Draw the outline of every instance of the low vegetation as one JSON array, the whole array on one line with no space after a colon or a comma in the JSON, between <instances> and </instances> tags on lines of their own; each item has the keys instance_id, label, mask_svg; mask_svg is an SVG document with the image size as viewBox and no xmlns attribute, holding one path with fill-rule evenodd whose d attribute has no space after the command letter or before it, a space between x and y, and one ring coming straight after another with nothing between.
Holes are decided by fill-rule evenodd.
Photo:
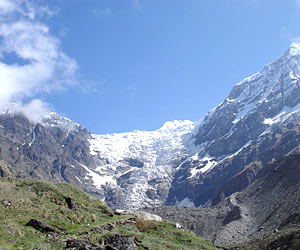
<instances>
[{"instance_id":1,"label":"low vegetation","mask_svg":"<svg viewBox=\"0 0 300 250\"><path fill-rule=\"evenodd\" d=\"M73 244L89 244L96 248L92 249L106 249L108 245L112 246L115 243L111 241L121 237L131 240L137 249L172 249L176 250L183 249L189 250L196 249L216 249L210 242L199 237L187 230L176 228L174 224L166 221L161 222L143 221L130 216L122 216L114 215L109 207L103 202L98 199L88 195L76 187L66 184L52 184L42 181L25 180L6 178L0 178L0 249L65 249L72 246L72 249L79 249ZM47 232L33 227L33 223L27 223L33 219L44 223L55 229Z\"/></svg>"}]
</instances>

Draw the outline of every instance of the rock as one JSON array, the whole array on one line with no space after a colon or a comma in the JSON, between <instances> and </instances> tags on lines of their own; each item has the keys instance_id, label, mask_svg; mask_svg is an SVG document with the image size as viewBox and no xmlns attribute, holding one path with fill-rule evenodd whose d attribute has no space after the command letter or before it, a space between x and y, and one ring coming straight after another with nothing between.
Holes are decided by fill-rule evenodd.
<instances>
[{"instance_id":1,"label":"rock","mask_svg":"<svg viewBox=\"0 0 300 250\"><path fill-rule=\"evenodd\" d=\"M114 214L105 208L104 208L102 212L110 217L113 217L114 215Z\"/></svg>"},{"instance_id":2,"label":"rock","mask_svg":"<svg viewBox=\"0 0 300 250\"><path fill-rule=\"evenodd\" d=\"M162 218L160 216L143 211L138 211L126 210L116 209L114 213L117 215L131 215L143 220L156 221L162 221Z\"/></svg>"},{"instance_id":3,"label":"rock","mask_svg":"<svg viewBox=\"0 0 300 250\"><path fill-rule=\"evenodd\" d=\"M7 200L3 200L2 203L5 207L10 207L12 205L11 201Z\"/></svg>"},{"instance_id":4,"label":"rock","mask_svg":"<svg viewBox=\"0 0 300 250\"><path fill-rule=\"evenodd\" d=\"M175 226L177 229L184 229L184 227L178 223L176 223Z\"/></svg>"},{"instance_id":5,"label":"rock","mask_svg":"<svg viewBox=\"0 0 300 250\"><path fill-rule=\"evenodd\" d=\"M136 250L137 248L134 238L130 237L131 236L117 235L112 235L105 240L105 244L106 244L109 246L105 248L107 249L116 250Z\"/></svg>"},{"instance_id":6,"label":"rock","mask_svg":"<svg viewBox=\"0 0 300 250\"><path fill-rule=\"evenodd\" d=\"M47 223L41 220L31 219L26 225L26 226L30 226L40 231L41 232L45 233L46 232L50 232L61 233L61 230L57 229L59 228L54 227Z\"/></svg>"},{"instance_id":7,"label":"rock","mask_svg":"<svg viewBox=\"0 0 300 250\"><path fill-rule=\"evenodd\" d=\"M67 242L66 249L71 250L102 250L104 249L95 244L91 243L89 239L68 239Z\"/></svg>"},{"instance_id":8,"label":"rock","mask_svg":"<svg viewBox=\"0 0 300 250\"><path fill-rule=\"evenodd\" d=\"M112 223L108 223L104 225L101 227L105 230L110 231L116 226Z\"/></svg>"},{"instance_id":9,"label":"rock","mask_svg":"<svg viewBox=\"0 0 300 250\"><path fill-rule=\"evenodd\" d=\"M76 211L78 210L78 205L72 198L68 197L66 197L65 200L67 204L69 209Z\"/></svg>"},{"instance_id":10,"label":"rock","mask_svg":"<svg viewBox=\"0 0 300 250\"><path fill-rule=\"evenodd\" d=\"M241 211L239 207L238 206L234 206L232 210L228 213L224 219L223 224L223 226L230 223L231 222L235 220L237 220L241 219Z\"/></svg>"}]
</instances>

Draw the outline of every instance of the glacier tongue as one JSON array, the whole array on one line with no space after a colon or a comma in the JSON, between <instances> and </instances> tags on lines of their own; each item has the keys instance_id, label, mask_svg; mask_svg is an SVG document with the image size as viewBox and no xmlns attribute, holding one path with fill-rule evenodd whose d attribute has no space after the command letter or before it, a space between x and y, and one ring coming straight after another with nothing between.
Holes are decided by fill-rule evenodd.
<instances>
[{"instance_id":1,"label":"glacier tongue","mask_svg":"<svg viewBox=\"0 0 300 250\"><path fill-rule=\"evenodd\" d=\"M115 183L111 181L108 185L112 189L118 189L124 200L122 205L125 209L130 203L130 208L140 208L144 206L156 206L164 203L175 172L175 168L179 165L182 160L188 156L189 152L186 145L190 141L192 134L196 126L195 122L187 121L177 121L167 122L159 129L155 131L137 131L126 133L118 133L102 135L97 135L93 134L90 140L90 151L91 155L97 156L101 162L94 171L101 176L113 176ZM93 185L97 186L99 185L96 181Z\"/></svg>"}]
</instances>

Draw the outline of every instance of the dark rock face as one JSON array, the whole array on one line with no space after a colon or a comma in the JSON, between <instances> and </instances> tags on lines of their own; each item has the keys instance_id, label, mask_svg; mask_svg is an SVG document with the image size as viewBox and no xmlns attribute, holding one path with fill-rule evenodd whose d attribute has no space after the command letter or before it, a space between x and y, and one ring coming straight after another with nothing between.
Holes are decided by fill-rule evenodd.
<instances>
[{"instance_id":1,"label":"dark rock face","mask_svg":"<svg viewBox=\"0 0 300 250\"><path fill-rule=\"evenodd\" d=\"M0 166L5 166L5 168L0 167L0 175L8 175L12 177L38 179L44 180L56 183L59 182L66 182L78 186L84 190L102 198L103 194L100 190L96 189L90 179L84 179L88 173L80 164L94 168L97 166L96 161L90 154L90 145L88 141L90 134L86 129L72 124L61 126L49 123L55 121L55 119L50 120L43 123L32 124L29 120L20 114L11 114L10 113L0 115ZM6 163L2 165L1 160ZM59 117L63 120L67 118Z\"/></svg>"},{"instance_id":2,"label":"dark rock face","mask_svg":"<svg viewBox=\"0 0 300 250\"><path fill-rule=\"evenodd\" d=\"M31 219L26 225L26 226L30 226L40 231L41 232L45 233L48 232L60 233L61 231L57 228L52 226L45 222L41 220L33 219Z\"/></svg>"},{"instance_id":3,"label":"dark rock face","mask_svg":"<svg viewBox=\"0 0 300 250\"><path fill-rule=\"evenodd\" d=\"M137 248L133 238L128 236L120 235L113 235L108 238L107 238L105 242L108 246L109 247L105 249L118 250L136 250Z\"/></svg>"}]
</instances>

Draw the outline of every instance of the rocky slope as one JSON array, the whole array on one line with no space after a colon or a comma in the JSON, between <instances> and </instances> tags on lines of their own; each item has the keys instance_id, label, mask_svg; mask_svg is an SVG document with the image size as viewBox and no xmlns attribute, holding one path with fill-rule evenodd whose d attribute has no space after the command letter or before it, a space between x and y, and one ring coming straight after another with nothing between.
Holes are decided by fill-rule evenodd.
<instances>
[{"instance_id":1,"label":"rocky slope","mask_svg":"<svg viewBox=\"0 0 300 250\"><path fill-rule=\"evenodd\" d=\"M288 229L294 228L299 230L300 222L300 154L293 154L283 158L268 166L266 171L259 179L252 183L242 191L233 194L223 200L217 205L209 208L167 207L154 208L146 210L175 222L178 222L202 236L210 239L217 244L228 245L233 245L234 243L245 242L251 239L256 239L247 244L247 249L278 249L276 248L256 248L263 240L268 239L269 243L285 235ZM288 245L287 239L284 244ZM291 245L294 237L290 241ZM300 242L298 242L298 247L300 247Z\"/></svg>"},{"instance_id":2,"label":"rocky slope","mask_svg":"<svg viewBox=\"0 0 300 250\"><path fill-rule=\"evenodd\" d=\"M85 180L85 184L80 180L86 175L86 171L80 164L93 164L93 158L89 153L89 149L90 145L87 139L91 137L88 131L75 123L54 113L49 113L39 123L33 124L23 115L8 112L0 116L0 160L0 172L2 176L10 176L20 178L27 178L47 180L53 182L67 182L78 186L84 189L89 187L90 180ZM91 186L91 191L95 190Z\"/></svg>"}]
</instances>

